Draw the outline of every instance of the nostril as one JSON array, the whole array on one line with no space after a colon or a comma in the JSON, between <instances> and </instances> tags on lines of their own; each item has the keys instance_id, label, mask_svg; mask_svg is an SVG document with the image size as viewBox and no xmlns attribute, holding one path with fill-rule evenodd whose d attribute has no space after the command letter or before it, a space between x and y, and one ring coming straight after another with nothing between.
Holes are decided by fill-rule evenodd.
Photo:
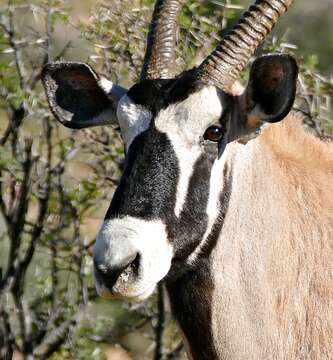
<instances>
[{"instance_id":1,"label":"nostril","mask_svg":"<svg viewBox=\"0 0 333 360\"><path fill-rule=\"evenodd\" d=\"M124 257L120 263L118 260L117 264L111 262L107 265L98 263L94 260L94 265L98 276L102 282L107 288L112 289L118 280L119 279L124 283L128 282L131 277L136 277L138 273L139 265L140 261L140 257L139 253L135 253L130 256Z\"/></svg>"},{"instance_id":2,"label":"nostril","mask_svg":"<svg viewBox=\"0 0 333 360\"><path fill-rule=\"evenodd\" d=\"M96 262L95 264L95 268L97 275L97 277L102 284L107 287L107 288L112 289L112 288L116 282L121 272L119 271L112 270L105 266L96 265Z\"/></svg>"},{"instance_id":3,"label":"nostril","mask_svg":"<svg viewBox=\"0 0 333 360\"><path fill-rule=\"evenodd\" d=\"M137 253L135 258L132 262L131 265L132 266L134 271L137 273L139 268L140 260L140 255L141 254Z\"/></svg>"}]
</instances>

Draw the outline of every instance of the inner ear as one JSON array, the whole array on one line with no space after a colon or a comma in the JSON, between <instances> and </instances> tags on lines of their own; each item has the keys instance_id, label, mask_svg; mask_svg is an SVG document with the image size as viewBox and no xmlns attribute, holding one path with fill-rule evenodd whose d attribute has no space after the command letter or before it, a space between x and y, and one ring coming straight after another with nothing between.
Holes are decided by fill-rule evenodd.
<instances>
[{"instance_id":1,"label":"inner ear","mask_svg":"<svg viewBox=\"0 0 333 360\"><path fill-rule=\"evenodd\" d=\"M56 101L61 108L73 114L72 122L79 121L86 121L95 116L103 109L109 106L110 101L106 93L102 90L97 81L97 75L84 66L72 66L53 73L53 79L58 85L56 92Z\"/></svg>"},{"instance_id":2,"label":"inner ear","mask_svg":"<svg viewBox=\"0 0 333 360\"><path fill-rule=\"evenodd\" d=\"M117 124L116 112L118 101L127 91L127 90L98 75L89 65L83 63L63 62L54 62L46 65L43 70L42 75L42 80L50 107L56 118L66 127L78 129L93 126L112 124Z\"/></svg>"},{"instance_id":3,"label":"inner ear","mask_svg":"<svg viewBox=\"0 0 333 360\"><path fill-rule=\"evenodd\" d=\"M251 69L249 82L247 92L248 115L258 117L258 120L268 122L277 122L283 119L290 111L295 99L298 70L296 62L291 56L285 55L267 55L256 60L253 64Z\"/></svg>"}]
</instances>

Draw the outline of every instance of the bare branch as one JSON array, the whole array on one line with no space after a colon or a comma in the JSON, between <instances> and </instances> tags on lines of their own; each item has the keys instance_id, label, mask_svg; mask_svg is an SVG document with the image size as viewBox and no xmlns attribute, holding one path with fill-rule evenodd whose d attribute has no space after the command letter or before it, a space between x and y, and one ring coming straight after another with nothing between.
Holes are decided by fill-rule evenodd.
<instances>
[{"instance_id":1,"label":"bare branch","mask_svg":"<svg viewBox=\"0 0 333 360\"><path fill-rule=\"evenodd\" d=\"M20 329L20 335L22 342L22 352L26 359L31 359L33 354L33 344L31 324L31 317L30 310L19 292L15 292L17 293L13 293L14 304L16 312L18 316L18 320Z\"/></svg>"},{"instance_id":2,"label":"bare branch","mask_svg":"<svg viewBox=\"0 0 333 360\"><path fill-rule=\"evenodd\" d=\"M2 184L3 186L3 182L1 179L0 184L0 210L2 215L5 220L7 227L7 232L11 227L11 218L8 213L8 212L3 196L3 191ZM0 168L0 180L2 177L2 172ZM0 278L0 285L1 283L2 283L2 279ZM0 286L0 290L1 288L1 284Z\"/></svg>"},{"instance_id":3,"label":"bare branch","mask_svg":"<svg viewBox=\"0 0 333 360\"><path fill-rule=\"evenodd\" d=\"M67 51L71 48L72 44L71 40L70 42L69 40L61 50L54 58L55 61L59 60L64 57Z\"/></svg>"},{"instance_id":4,"label":"bare branch","mask_svg":"<svg viewBox=\"0 0 333 360\"><path fill-rule=\"evenodd\" d=\"M10 35L10 31L6 24L2 22L0 22L0 28L2 28L4 32L8 35Z\"/></svg>"},{"instance_id":5,"label":"bare branch","mask_svg":"<svg viewBox=\"0 0 333 360\"><path fill-rule=\"evenodd\" d=\"M50 4L50 0L48 0L47 9L46 23L45 27L46 33L47 46L47 50L45 55L45 59L44 61L45 63L51 61L51 44L53 31L52 16L53 12L52 8Z\"/></svg>"},{"instance_id":6,"label":"bare branch","mask_svg":"<svg viewBox=\"0 0 333 360\"><path fill-rule=\"evenodd\" d=\"M183 350L184 346L183 342L180 342L178 346L171 352L166 356L165 360L179 360L181 358L181 354Z\"/></svg>"},{"instance_id":7,"label":"bare branch","mask_svg":"<svg viewBox=\"0 0 333 360\"><path fill-rule=\"evenodd\" d=\"M30 242L27 250L23 259L20 263L18 269L18 277L23 281L26 271L32 259L36 246L38 240L43 230L44 222L47 212L48 204L50 196L51 176L52 147L51 139L52 135L52 127L48 118L44 123L45 130L44 128L47 149L46 150L46 156L47 160L45 168L46 178L45 183L40 191L43 193L38 197L39 205L39 211L37 220L32 231Z\"/></svg>"},{"instance_id":8,"label":"bare branch","mask_svg":"<svg viewBox=\"0 0 333 360\"><path fill-rule=\"evenodd\" d=\"M75 326L80 319L82 315L83 309L81 309L70 319L65 321L59 326L53 329L38 347L35 348L34 355L42 360L47 358L56 351L57 351L71 331Z\"/></svg>"},{"instance_id":9,"label":"bare branch","mask_svg":"<svg viewBox=\"0 0 333 360\"><path fill-rule=\"evenodd\" d=\"M24 90L26 85L26 71L23 59L22 58L22 54L19 48L17 47L15 39L16 37L15 27L14 20L14 11L15 9L13 5L13 0L8 0L9 23L8 34L9 44L12 48L14 51L14 55L15 63L19 78L20 82L20 86L22 90Z\"/></svg>"},{"instance_id":10,"label":"bare branch","mask_svg":"<svg viewBox=\"0 0 333 360\"><path fill-rule=\"evenodd\" d=\"M8 88L7 90L4 86L0 86L0 97L4 99L4 100L8 100L7 99L9 95L9 93Z\"/></svg>"},{"instance_id":11,"label":"bare branch","mask_svg":"<svg viewBox=\"0 0 333 360\"><path fill-rule=\"evenodd\" d=\"M5 144L9 138L9 137L13 132L14 136L13 140L13 145L16 145L17 137L17 133L25 114L25 110L23 106L23 104L22 103L19 107L15 108L11 106L10 107L10 120L6 130L5 130L4 134L0 140L0 145L5 145Z\"/></svg>"},{"instance_id":12,"label":"bare branch","mask_svg":"<svg viewBox=\"0 0 333 360\"><path fill-rule=\"evenodd\" d=\"M12 331L9 320L9 315L7 311L5 309L4 303L4 299L0 299L0 354L0 358L6 360L12 360L12 355L14 350L15 344Z\"/></svg>"},{"instance_id":13,"label":"bare branch","mask_svg":"<svg viewBox=\"0 0 333 360\"><path fill-rule=\"evenodd\" d=\"M157 318L157 323L154 330L155 330L155 347L154 360L161 360L163 357L163 335L165 324L165 316L164 295L164 290L163 283L158 283L157 300L158 309Z\"/></svg>"},{"instance_id":14,"label":"bare branch","mask_svg":"<svg viewBox=\"0 0 333 360\"><path fill-rule=\"evenodd\" d=\"M8 232L10 244L6 273L1 283L1 289L8 285L10 286L14 293L19 291L19 289L14 290L13 288L19 284L18 277L15 277L15 271L18 261L18 254L20 249L27 209L29 204L28 199L31 182L31 172L33 163L31 150L32 144L32 140L26 140L25 149L25 159L22 165L23 169L23 178L18 190L12 196L16 198L12 200L13 206L7 210L7 214L11 218L9 227L8 228Z\"/></svg>"}]
</instances>

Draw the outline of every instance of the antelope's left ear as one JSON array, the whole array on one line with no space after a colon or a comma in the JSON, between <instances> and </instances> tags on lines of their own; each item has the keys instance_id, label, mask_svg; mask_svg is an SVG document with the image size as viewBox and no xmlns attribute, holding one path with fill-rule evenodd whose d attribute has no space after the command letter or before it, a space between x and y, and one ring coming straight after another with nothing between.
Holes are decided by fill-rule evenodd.
<instances>
[{"instance_id":1,"label":"antelope's left ear","mask_svg":"<svg viewBox=\"0 0 333 360\"><path fill-rule=\"evenodd\" d=\"M67 62L54 62L46 65L42 72L42 80L50 107L55 117L66 127L77 129L101 125L116 124L117 120L116 114L118 102L123 95L127 93L127 90L98 75L89 65L83 63Z\"/></svg>"},{"instance_id":2,"label":"antelope's left ear","mask_svg":"<svg viewBox=\"0 0 333 360\"><path fill-rule=\"evenodd\" d=\"M298 67L296 61L291 56L285 55L267 55L256 59L251 68L249 82L245 94L245 98L247 117L247 126L249 129L257 128L263 122L275 123L285 118L292 108L295 99L298 71Z\"/></svg>"}]
</instances>

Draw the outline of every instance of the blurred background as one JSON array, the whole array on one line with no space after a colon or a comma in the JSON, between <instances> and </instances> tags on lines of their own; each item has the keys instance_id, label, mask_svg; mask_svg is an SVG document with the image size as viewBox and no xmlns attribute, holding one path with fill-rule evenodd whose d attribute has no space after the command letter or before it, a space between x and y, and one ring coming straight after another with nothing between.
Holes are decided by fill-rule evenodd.
<instances>
[{"instance_id":1,"label":"blurred background","mask_svg":"<svg viewBox=\"0 0 333 360\"><path fill-rule=\"evenodd\" d=\"M151 299L142 304L130 304L115 300L107 301L98 298L93 287L91 254L92 245L118 182L124 163L123 147L118 129L102 128L77 131L65 129L58 125L49 111L40 81L40 72L46 62L61 59L87 62L103 75L125 86L131 86L138 78L145 48L145 41L153 6L152 0L64 1L58 0L0 1L0 359L34 359L91 359L134 360L185 359L184 348L177 326L171 315L167 299L162 286ZM291 53L297 58L300 65L298 93L295 109L304 113L306 125L317 135L332 133L333 128L331 100L333 92L333 1L295 0L295 4L257 54L278 51ZM181 16L178 46L178 63L179 71L199 63L211 50L216 42L240 16L244 8L249 6L250 0L188 1Z\"/></svg>"}]
</instances>

